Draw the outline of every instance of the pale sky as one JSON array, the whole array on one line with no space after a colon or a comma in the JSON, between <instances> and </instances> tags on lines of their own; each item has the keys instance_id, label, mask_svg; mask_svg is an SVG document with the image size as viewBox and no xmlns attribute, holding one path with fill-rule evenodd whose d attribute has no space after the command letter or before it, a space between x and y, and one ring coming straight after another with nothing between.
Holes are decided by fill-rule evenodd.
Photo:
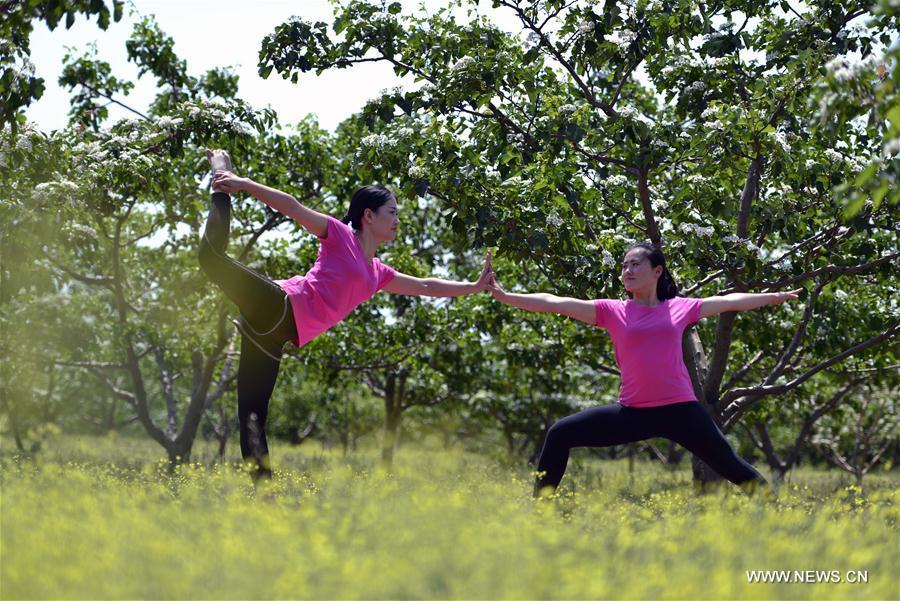
<instances>
[{"instance_id":1,"label":"pale sky","mask_svg":"<svg viewBox=\"0 0 900 601\"><path fill-rule=\"evenodd\" d=\"M256 66L262 38L294 14L308 21L333 21L332 5L326 0L264 0L251 2L232 0L135 0L136 9L143 15L154 14L162 30L175 40L175 53L187 62L189 74L197 76L214 67L233 66L240 77L239 96L256 108L272 105L282 123L295 123L309 113L315 114L323 127L332 130L342 120L361 109L367 101L378 96L380 90L403 84L387 63L367 63L348 69L327 71L318 77L313 73L303 74L295 85L273 72L266 81L258 77ZM126 60L125 42L131 34L136 19L127 13L104 32L92 21L80 17L69 31L61 24L52 33L40 22L31 36L32 61L38 74L45 79L46 89L42 98L27 109L26 116L45 132L66 126L70 93L57 85L67 47L76 47L78 55L92 42L96 42L99 57L111 64L113 76L137 83L128 97L118 99L138 110L145 110L156 93L155 80L149 74L138 80L136 66ZM518 31L515 18L507 11L494 17L502 26ZM130 113L114 105L110 105L110 124ZM413 11L422 3L418 0L403 0L404 13ZM425 4L430 9L445 5L444 0L428 0Z\"/></svg>"}]
</instances>

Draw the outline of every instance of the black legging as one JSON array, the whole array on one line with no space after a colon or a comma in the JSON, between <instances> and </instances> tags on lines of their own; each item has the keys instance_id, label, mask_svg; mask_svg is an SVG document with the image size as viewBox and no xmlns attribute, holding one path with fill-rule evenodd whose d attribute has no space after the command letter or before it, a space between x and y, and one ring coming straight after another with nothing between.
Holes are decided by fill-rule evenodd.
<instances>
[{"instance_id":1,"label":"black legging","mask_svg":"<svg viewBox=\"0 0 900 601\"><path fill-rule=\"evenodd\" d=\"M737 455L705 409L697 402L691 401L650 408L629 408L617 403L589 409L560 419L548 431L538 464L538 477L535 484L535 496L546 487L557 488L565 472L571 447L603 447L630 443L656 437L667 438L686 448L722 476L736 484L754 481L764 484L765 480L752 466Z\"/></svg>"},{"instance_id":2,"label":"black legging","mask_svg":"<svg viewBox=\"0 0 900 601\"><path fill-rule=\"evenodd\" d=\"M280 365L281 349L285 342L296 338L296 329L292 311L285 292L272 280L254 271L225 255L229 237L231 203L228 194L217 192L212 194L205 232L199 246L199 260L201 267L210 278L240 310L242 335L240 360L237 380L240 439L242 458L255 462L254 478L271 474L265 430L268 406Z\"/></svg>"}]
</instances>

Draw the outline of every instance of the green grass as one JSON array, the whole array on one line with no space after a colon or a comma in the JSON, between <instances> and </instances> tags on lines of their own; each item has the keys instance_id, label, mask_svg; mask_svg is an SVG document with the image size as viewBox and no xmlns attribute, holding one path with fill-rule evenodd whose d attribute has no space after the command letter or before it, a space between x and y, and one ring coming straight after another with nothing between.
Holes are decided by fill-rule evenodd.
<instances>
[{"instance_id":1,"label":"green grass","mask_svg":"<svg viewBox=\"0 0 900 601\"><path fill-rule=\"evenodd\" d=\"M712 494L696 493L687 466L675 473L641 462L632 476L625 462L595 462L578 455L564 493L551 501L532 502L528 470L471 455L427 449L401 449L393 475L376 470L377 453L368 451L345 459L314 444L296 449L276 448L277 478L269 490L254 492L247 475L229 466L193 465L169 475L152 444L126 438L58 438L35 459L24 460L6 451L0 460L2 496L0 595L3 599L65 598L132 599L392 598L841 599L898 599L898 476L894 473L872 475L864 490L844 485L834 472L802 471L774 497L745 495L728 486ZM746 570L868 570L868 584L748 584Z\"/></svg>"}]
</instances>

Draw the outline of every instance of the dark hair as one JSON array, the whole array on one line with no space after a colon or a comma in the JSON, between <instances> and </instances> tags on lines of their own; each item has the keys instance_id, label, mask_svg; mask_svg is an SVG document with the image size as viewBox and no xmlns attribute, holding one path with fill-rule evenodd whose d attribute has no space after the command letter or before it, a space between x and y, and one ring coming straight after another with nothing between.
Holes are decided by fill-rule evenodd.
<instances>
[{"instance_id":1,"label":"dark hair","mask_svg":"<svg viewBox=\"0 0 900 601\"><path fill-rule=\"evenodd\" d=\"M626 254L632 250L637 249L643 250L646 254L650 262L652 267L662 266L663 270L661 275L657 282L657 288L656 293L660 301L676 297L678 294L678 288L666 265L665 258L660 248L650 243L644 242L640 242L632 245L627 249Z\"/></svg>"},{"instance_id":2,"label":"dark hair","mask_svg":"<svg viewBox=\"0 0 900 601\"><path fill-rule=\"evenodd\" d=\"M348 211L341 221L346 224L350 224L354 230L360 230L362 226L362 219L366 209L376 211L383 205L392 199L396 200L395 195L388 189L382 185L378 184L373 184L358 189L353 195L351 199Z\"/></svg>"}]
</instances>

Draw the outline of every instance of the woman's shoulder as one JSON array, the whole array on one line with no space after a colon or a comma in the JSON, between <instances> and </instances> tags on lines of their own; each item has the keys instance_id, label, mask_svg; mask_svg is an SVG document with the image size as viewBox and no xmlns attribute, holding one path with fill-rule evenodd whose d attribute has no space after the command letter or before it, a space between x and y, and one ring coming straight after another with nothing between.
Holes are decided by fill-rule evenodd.
<instances>
[{"instance_id":1,"label":"woman's shoulder","mask_svg":"<svg viewBox=\"0 0 900 601\"><path fill-rule=\"evenodd\" d=\"M349 236L353 236L353 230L349 225L338 219L330 215L326 215L327 223L327 236L318 238L323 242L331 244L341 240L347 240Z\"/></svg>"}]
</instances>

